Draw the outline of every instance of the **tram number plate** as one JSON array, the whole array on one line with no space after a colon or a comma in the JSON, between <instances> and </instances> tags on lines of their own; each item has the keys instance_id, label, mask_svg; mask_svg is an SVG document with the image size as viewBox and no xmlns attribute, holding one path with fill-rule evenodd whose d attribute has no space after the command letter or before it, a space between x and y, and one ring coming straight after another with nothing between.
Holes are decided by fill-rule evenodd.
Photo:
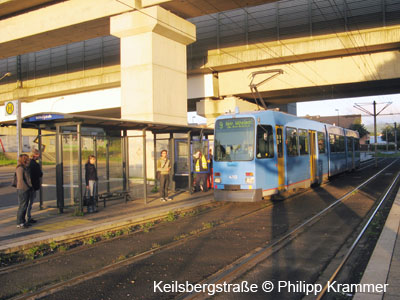
<instances>
[{"instance_id":1,"label":"tram number plate","mask_svg":"<svg viewBox=\"0 0 400 300\"><path fill-rule=\"evenodd\" d=\"M240 185L224 185L224 189L229 190L240 190Z\"/></svg>"}]
</instances>

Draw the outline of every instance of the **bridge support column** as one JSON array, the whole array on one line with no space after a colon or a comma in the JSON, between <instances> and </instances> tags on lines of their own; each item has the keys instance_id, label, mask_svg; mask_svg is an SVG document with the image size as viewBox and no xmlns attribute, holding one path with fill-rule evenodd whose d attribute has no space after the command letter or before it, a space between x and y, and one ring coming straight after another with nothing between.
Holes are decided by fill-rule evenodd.
<instances>
[{"instance_id":1,"label":"bridge support column","mask_svg":"<svg viewBox=\"0 0 400 300\"><path fill-rule=\"evenodd\" d=\"M179 124L187 124L187 75L186 46L196 40L196 32L195 25L175 15L160 7L157 6L123 14L111 18L111 34L121 38L121 117L127 119L163 122Z\"/></svg>"}]
</instances>

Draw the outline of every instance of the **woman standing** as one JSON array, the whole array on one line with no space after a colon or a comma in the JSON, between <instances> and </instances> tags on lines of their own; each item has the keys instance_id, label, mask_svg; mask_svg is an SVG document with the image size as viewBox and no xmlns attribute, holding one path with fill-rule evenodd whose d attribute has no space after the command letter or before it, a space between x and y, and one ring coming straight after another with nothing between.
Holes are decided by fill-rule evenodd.
<instances>
[{"instance_id":1,"label":"woman standing","mask_svg":"<svg viewBox=\"0 0 400 300\"><path fill-rule=\"evenodd\" d=\"M89 201L87 209L87 212L90 213L96 212L96 207L94 197L96 192L97 186L97 182L98 180L96 167L95 165L96 161L96 157L94 155L90 155L86 164L85 165L85 172L86 190L89 194Z\"/></svg>"},{"instance_id":2,"label":"woman standing","mask_svg":"<svg viewBox=\"0 0 400 300\"><path fill-rule=\"evenodd\" d=\"M18 161L15 173L16 173L16 182L17 194L19 206L17 214L17 228L26 228L30 225L26 222L25 217L32 187L30 176L28 169L29 164L30 160L29 161L29 156L25 154L21 154L18 159Z\"/></svg>"},{"instance_id":3,"label":"woman standing","mask_svg":"<svg viewBox=\"0 0 400 300\"><path fill-rule=\"evenodd\" d=\"M164 201L163 202L172 200L173 199L169 198L168 197L169 175L171 167L171 163L167 157L167 150L162 150L161 153L161 157L158 159L157 164L157 172L160 172L160 185L161 201Z\"/></svg>"}]
</instances>

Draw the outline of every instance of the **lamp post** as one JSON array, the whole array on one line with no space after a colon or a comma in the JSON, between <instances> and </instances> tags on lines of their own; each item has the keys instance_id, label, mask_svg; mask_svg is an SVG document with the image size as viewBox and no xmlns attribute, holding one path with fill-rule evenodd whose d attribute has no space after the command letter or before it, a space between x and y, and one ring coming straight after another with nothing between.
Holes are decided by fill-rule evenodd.
<instances>
[{"instance_id":1,"label":"lamp post","mask_svg":"<svg viewBox=\"0 0 400 300\"><path fill-rule=\"evenodd\" d=\"M339 117L339 109L335 109L336 112L337 110L338 115L338 119L337 124L338 128L340 126Z\"/></svg>"},{"instance_id":2,"label":"lamp post","mask_svg":"<svg viewBox=\"0 0 400 300\"><path fill-rule=\"evenodd\" d=\"M5 73L2 77L1 75L0 80L4 79L6 77L11 76L11 72L9 72Z\"/></svg>"}]
</instances>

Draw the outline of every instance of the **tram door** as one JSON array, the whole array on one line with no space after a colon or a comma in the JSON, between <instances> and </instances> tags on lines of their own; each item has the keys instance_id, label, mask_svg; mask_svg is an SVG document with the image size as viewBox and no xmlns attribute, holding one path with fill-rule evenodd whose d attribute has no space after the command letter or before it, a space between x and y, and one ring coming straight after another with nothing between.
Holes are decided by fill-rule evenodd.
<instances>
[{"instance_id":1,"label":"tram door","mask_svg":"<svg viewBox=\"0 0 400 300\"><path fill-rule=\"evenodd\" d=\"M283 138L283 127L281 126L276 126L276 141L277 147L278 163L277 167L278 171L278 190L280 191L285 189L285 172L284 165L285 167L284 159Z\"/></svg>"},{"instance_id":2,"label":"tram door","mask_svg":"<svg viewBox=\"0 0 400 300\"><path fill-rule=\"evenodd\" d=\"M316 132L314 131L309 131L310 149L310 177L311 183L312 183L316 182L317 178L317 164L316 157L317 159L316 152Z\"/></svg>"}]
</instances>

